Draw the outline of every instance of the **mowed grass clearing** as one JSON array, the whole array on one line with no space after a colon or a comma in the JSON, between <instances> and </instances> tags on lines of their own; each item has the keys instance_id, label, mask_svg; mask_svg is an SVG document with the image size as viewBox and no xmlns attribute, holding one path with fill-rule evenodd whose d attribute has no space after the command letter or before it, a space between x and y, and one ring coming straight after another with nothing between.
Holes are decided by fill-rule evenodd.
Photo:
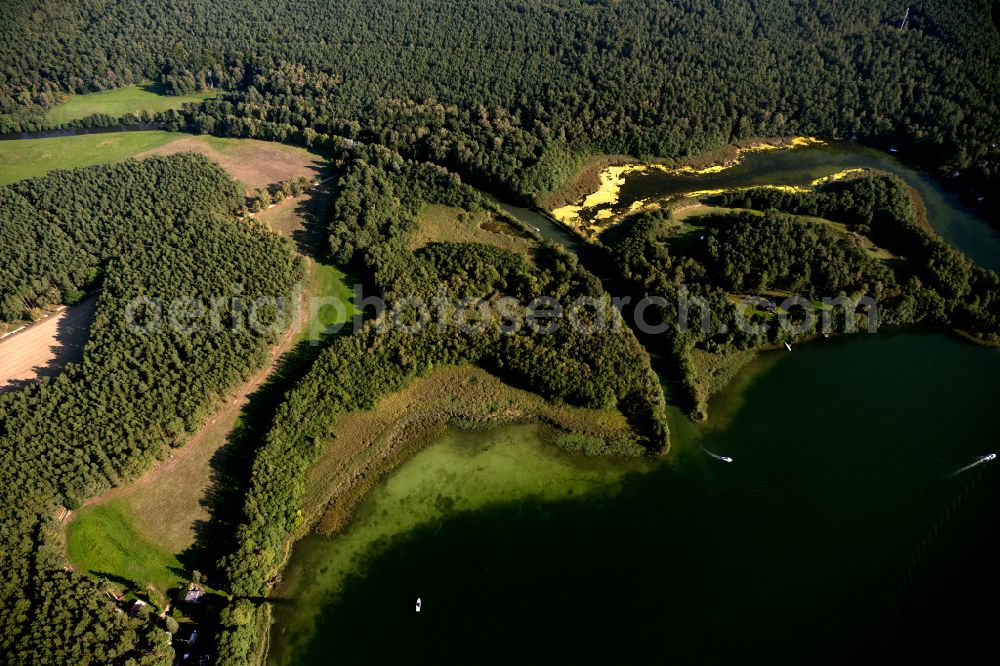
<instances>
[{"instance_id":1,"label":"mowed grass clearing","mask_svg":"<svg viewBox=\"0 0 1000 666\"><path fill-rule=\"evenodd\" d=\"M417 221L418 228L411 238L411 248L416 249L434 242L479 243L493 245L503 249L527 255L535 243L517 228L490 210L468 211L459 208L436 204L427 204L420 210Z\"/></svg>"},{"instance_id":2,"label":"mowed grass clearing","mask_svg":"<svg viewBox=\"0 0 1000 666\"><path fill-rule=\"evenodd\" d=\"M209 135L199 135L181 134L174 140L135 155L140 158L156 154L171 154L181 152L193 152L201 154L219 164L246 187L248 195L252 190L302 176L314 179L323 177L328 160L322 153L295 146L280 143L250 139L222 138Z\"/></svg>"},{"instance_id":3,"label":"mowed grass clearing","mask_svg":"<svg viewBox=\"0 0 1000 666\"><path fill-rule=\"evenodd\" d=\"M236 139L152 130L148 131L119 132L33 139L0 141L0 185L42 175L56 169L67 169L124 160L131 157L142 158L150 155L195 152L215 161L250 190L303 175L313 177L319 176L327 161L322 155L299 147L250 139Z\"/></svg>"},{"instance_id":4,"label":"mowed grass clearing","mask_svg":"<svg viewBox=\"0 0 1000 666\"><path fill-rule=\"evenodd\" d=\"M296 197L289 197L272 207L255 214L257 220L267 223L272 230L293 240L301 253L309 260L309 279L304 296L315 300L308 303L306 326L297 337L297 341L304 339L312 332L349 321L355 314L353 285L344 272L326 260L327 250L327 237L325 226L330 203L332 199L328 184L320 184ZM339 301L343 306L342 310L329 301Z\"/></svg>"},{"instance_id":5,"label":"mowed grass clearing","mask_svg":"<svg viewBox=\"0 0 1000 666\"><path fill-rule=\"evenodd\" d=\"M310 324L323 328L347 322L358 312L354 302L354 293L345 273L337 267L330 264L314 262L312 266L312 283L310 291L310 296L317 299L310 313ZM334 303L324 302L328 300L343 303L343 308L338 308Z\"/></svg>"},{"instance_id":6,"label":"mowed grass clearing","mask_svg":"<svg viewBox=\"0 0 1000 666\"><path fill-rule=\"evenodd\" d=\"M33 139L0 141L0 185L43 175L55 169L68 169L123 160L164 145L185 135L162 131L136 131Z\"/></svg>"},{"instance_id":7,"label":"mowed grass clearing","mask_svg":"<svg viewBox=\"0 0 1000 666\"><path fill-rule=\"evenodd\" d=\"M84 572L131 581L140 590L152 583L161 593L184 584L184 566L178 558L196 544L199 524L209 521L211 516L206 503L208 490L212 486L214 472L212 460L225 443L239 415L241 400L237 397L236 404L228 402L225 409L213 416L197 435L197 439L174 451L171 458L160 462L148 473L133 483L110 490L99 501L85 505L77 511L67 528L67 555L73 565Z\"/></svg>"},{"instance_id":8,"label":"mowed grass clearing","mask_svg":"<svg viewBox=\"0 0 1000 666\"><path fill-rule=\"evenodd\" d=\"M71 560L78 570L98 577L107 576L115 582L130 581L140 590L152 584L162 596L168 589L184 585L183 568L175 555L161 545L146 538L136 525L132 511L119 499L86 508L69 526L67 537L67 549Z\"/></svg>"},{"instance_id":9,"label":"mowed grass clearing","mask_svg":"<svg viewBox=\"0 0 1000 666\"><path fill-rule=\"evenodd\" d=\"M163 87L159 84L147 82L141 84L110 90L92 93L73 95L67 101L52 108L47 115L49 122L55 125L66 123L100 113L119 118L127 114L145 111L158 112L181 108L182 104L199 102L215 96L217 91L209 91L175 96L163 94Z\"/></svg>"}]
</instances>

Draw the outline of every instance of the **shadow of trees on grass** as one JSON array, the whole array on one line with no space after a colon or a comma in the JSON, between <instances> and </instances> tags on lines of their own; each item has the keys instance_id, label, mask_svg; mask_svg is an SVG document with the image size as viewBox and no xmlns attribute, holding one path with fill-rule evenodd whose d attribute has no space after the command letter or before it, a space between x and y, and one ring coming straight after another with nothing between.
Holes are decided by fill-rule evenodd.
<instances>
[{"instance_id":1,"label":"shadow of trees on grass","mask_svg":"<svg viewBox=\"0 0 1000 666\"><path fill-rule=\"evenodd\" d=\"M333 338L351 333L352 326L348 323L338 334L326 336L317 342L302 340L278 359L276 368L249 397L225 443L211 458L211 482L200 503L209 512L209 519L195 523L195 544L178 557L185 567L208 573L208 585L219 585L217 563L220 558L234 549L237 529L243 518L243 503L249 483L255 453L262 444L284 395L298 383ZM330 262L327 253L326 213L331 203L329 183L313 189L311 198L296 202L296 212L304 223L290 234L300 253L317 262Z\"/></svg>"}]
</instances>

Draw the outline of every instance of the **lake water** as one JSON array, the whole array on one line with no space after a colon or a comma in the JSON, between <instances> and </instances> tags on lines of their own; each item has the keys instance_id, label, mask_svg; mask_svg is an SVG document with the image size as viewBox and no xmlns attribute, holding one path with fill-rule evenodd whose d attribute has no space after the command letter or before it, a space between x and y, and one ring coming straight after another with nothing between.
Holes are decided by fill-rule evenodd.
<instances>
[{"instance_id":1,"label":"lake water","mask_svg":"<svg viewBox=\"0 0 1000 666\"><path fill-rule=\"evenodd\" d=\"M716 404L713 430L675 419L673 457L646 470L571 460L540 445L536 429L515 426L488 434L455 432L423 452L377 489L349 531L332 540L312 536L297 546L272 637L271 663L487 663L538 662L734 661L769 656L779 662L859 653L873 660L919 655L927 649L968 649L992 631L998 587L992 568L1000 556L995 539L1000 463L987 463L950 478L949 474L998 447L993 410L1000 382L1000 352L978 348L941 335L887 334L824 341L764 357ZM735 458L727 465L702 453L701 446ZM417 595L424 601L420 615L412 609Z\"/></svg>"},{"instance_id":2,"label":"lake water","mask_svg":"<svg viewBox=\"0 0 1000 666\"><path fill-rule=\"evenodd\" d=\"M487 433L450 432L379 485L348 530L333 540L312 536L297 544L276 602L269 660L273 664L480 663L786 662L969 660L994 633L999 586L992 568L1000 559L995 512L1000 505L999 460L953 473L1000 447L993 413L1000 387L1000 351L973 346L949 336L910 331L834 338L760 356L711 406L711 424L701 427L671 413L673 451L667 460L637 465L572 459L546 446L539 428L514 426ZM754 183L797 184L853 166L891 167L921 192L934 228L985 266L1000 266L1000 244L993 232L925 176L874 150L830 147L752 154L735 169L696 180L707 188ZM559 240L546 217L532 213L533 225ZM735 458L729 465L708 456L703 449ZM418 595L424 601L421 614L412 609Z\"/></svg>"}]
</instances>

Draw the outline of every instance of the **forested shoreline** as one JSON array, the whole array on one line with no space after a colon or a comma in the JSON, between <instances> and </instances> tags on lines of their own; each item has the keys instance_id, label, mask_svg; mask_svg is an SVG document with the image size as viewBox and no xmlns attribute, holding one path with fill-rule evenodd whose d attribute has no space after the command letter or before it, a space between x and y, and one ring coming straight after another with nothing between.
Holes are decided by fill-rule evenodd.
<instances>
[{"instance_id":1,"label":"forested shoreline","mask_svg":"<svg viewBox=\"0 0 1000 666\"><path fill-rule=\"evenodd\" d=\"M600 241L621 290L635 297L662 296L667 304L657 308L658 322L668 323L665 334L647 342L670 358L675 380L683 390L685 407L697 420L707 417L707 377L725 367L727 357L748 360L746 353L826 333L868 329L870 317L879 328L918 324L955 329L981 344L994 345L1000 338L1000 279L995 272L977 266L919 221L905 183L890 174L872 172L827 184L807 193L764 187L728 192L709 199L710 204L749 211L701 215L693 226L676 223L670 210L656 210L640 214L605 232ZM808 324L806 308L791 314L791 323L804 325L802 331L779 327L775 308L789 293L805 299L813 319ZM824 307L819 298L844 298L848 304L865 295L873 300L874 313L862 304ZM679 329L679 303L692 303L687 330ZM868 249L872 243L890 252L894 259L874 258ZM843 224L849 234L837 233L816 218ZM754 306L739 305L740 295L751 295L758 300L767 297ZM703 302L713 314L710 327L701 324ZM829 319L829 331L823 326L824 309Z\"/></svg>"},{"instance_id":2,"label":"forested shoreline","mask_svg":"<svg viewBox=\"0 0 1000 666\"><path fill-rule=\"evenodd\" d=\"M618 407L628 418L646 448L655 452L668 444L663 394L646 354L627 327L583 335L564 325L552 336L524 331L502 332L494 326L463 334L452 326L439 327L438 314L417 333L398 326L383 327L386 313L354 334L334 340L285 399L255 459L235 551L223 558L219 568L233 599L221 616L222 627L217 645L219 659L225 663L253 663L269 616L259 604L284 561L285 541L303 519L299 509L305 489L305 473L334 434L337 417L344 412L372 408L379 398L442 364L473 363L547 398L592 407ZM338 198L330 224L330 251L337 262L367 276L373 288L389 302L404 297L432 302L439 289L466 298L494 302L506 296L523 303L541 295L557 295L568 300L584 295L599 301L603 316L616 316L598 281L579 266L575 258L556 246L539 245L530 262L516 253L480 244L433 243L412 253L407 239L415 230L414 218L425 201L476 210L486 204L480 194L437 166L408 162L382 147L353 148L343 159L338 180Z\"/></svg>"},{"instance_id":3,"label":"forested shoreline","mask_svg":"<svg viewBox=\"0 0 1000 666\"><path fill-rule=\"evenodd\" d=\"M976 195L993 197L1000 184L1000 43L996 0L914 0L903 22L904 6L888 0L806 3L787 0L635 0L350 0L26 1L0 5L0 133L44 129L48 112L68 97L153 80L170 95L215 89L216 97L175 110L122 117L98 114L71 123L82 128L137 122L197 133L271 140L336 151L336 198L328 224L330 257L390 302L404 296L432 301L439 286L481 302L587 298L598 304L591 315L622 323L607 291L576 257L552 243L538 243L528 256L477 243L435 242L410 250L417 211L430 202L477 212L489 204L471 184L509 200L536 205L597 153L681 159L755 137L801 134L858 140L931 164ZM103 287L83 359L57 377L0 396L0 567L0 653L11 663L167 664L175 658L159 625L116 612L101 582L66 570L56 512L134 478L184 443L224 393L265 362L274 335L235 325L244 312L234 301L288 294L304 272L289 243L246 215L244 191L216 165L192 154L55 172L0 188L0 322L14 323ZM711 204L746 211L704 216L681 232L669 211L646 212L607 232L595 246L623 294L666 298L659 319L674 323L680 298L703 298L717 316L712 330L668 328L654 349L672 365L683 405L694 418L705 418L710 391L704 380L730 359L822 332L747 331L736 324L733 299L748 293L876 297L881 326L922 324L959 330L979 343L996 344L1000 330L1000 281L920 225L905 187L893 177L870 173L799 194L761 188L719 195ZM512 384L568 404L621 410L645 451L660 452L669 442L663 391L646 350L626 324L586 336L566 326L551 336L488 329L475 337L446 328L381 327L384 316L332 340L282 401L252 460L240 525L214 573L226 598L216 643L219 663L252 663L263 638L266 597L300 516L306 470L316 460L342 412L362 409L442 364L475 363ZM220 328L188 334L166 329L139 336L125 326L128 302L149 296L222 303ZM255 211L306 186L289 180L275 191L257 190L251 204ZM835 316L865 325L869 311L843 308ZM758 325L774 322L772 305L748 315ZM872 243L892 255L890 261L871 255Z\"/></svg>"}]
</instances>

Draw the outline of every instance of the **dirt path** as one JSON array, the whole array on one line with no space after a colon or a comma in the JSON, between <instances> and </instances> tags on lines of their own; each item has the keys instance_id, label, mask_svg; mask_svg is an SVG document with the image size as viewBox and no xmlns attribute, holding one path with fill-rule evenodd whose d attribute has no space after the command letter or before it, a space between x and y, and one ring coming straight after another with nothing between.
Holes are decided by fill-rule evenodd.
<instances>
[{"instance_id":1,"label":"dirt path","mask_svg":"<svg viewBox=\"0 0 1000 666\"><path fill-rule=\"evenodd\" d=\"M303 296L299 299L295 320L277 343L271 347L268 364L258 371L236 390L228 395L225 402L185 444L174 451L168 459L159 462L135 481L112 488L102 494L86 500L82 506L87 507L107 501L113 498L134 495L140 489L154 484L165 476L183 477L188 487L196 491L189 493L175 487L169 494L170 505L168 515L195 515L204 511L200 506L205 486L209 480L210 472L208 462L214 453L224 444L249 396L263 384L277 367L280 357L293 347L301 324L307 315L308 298ZM204 476L204 484L195 484L189 467L197 467L200 475ZM62 518L65 523L70 513Z\"/></svg>"},{"instance_id":2,"label":"dirt path","mask_svg":"<svg viewBox=\"0 0 1000 666\"><path fill-rule=\"evenodd\" d=\"M7 336L0 340L0 391L18 389L44 375L56 374L67 362L79 360L82 356L83 349L96 308L97 298L90 298L78 305L50 314L39 322Z\"/></svg>"},{"instance_id":3,"label":"dirt path","mask_svg":"<svg viewBox=\"0 0 1000 666\"><path fill-rule=\"evenodd\" d=\"M183 446L174 450L169 458L159 462L135 481L112 488L102 494L86 500L81 508L96 505L114 498L140 496L139 490L155 484L166 476L180 480L195 492L184 492L176 488L150 494L148 509L172 516L192 516L195 520L208 515L201 505L204 490L211 482L210 461L215 452L224 445L249 397L265 382L278 366L279 359L294 346L308 315L308 286L300 296L295 319L276 345L271 347L268 363L235 391L228 395L225 402ZM333 177L327 177L315 183L301 197L288 197L284 202L307 199ZM172 525L168 532L176 528L175 542L186 540L191 527ZM292 213L299 225L292 228L275 230L290 237L304 222L297 213ZM66 523L73 518L71 511L59 519ZM280 204L270 209L275 214L282 208Z\"/></svg>"},{"instance_id":4,"label":"dirt path","mask_svg":"<svg viewBox=\"0 0 1000 666\"><path fill-rule=\"evenodd\" d=\"M281 207L291 201L297 201L301 202L304 197L308 198L313 193L320 190L321 186L334 179L334 175L319 180L313 181L311 185L298 195L289 195L279 202L270 204L268 207L256 212L250 212L248 217L262 219L266 219L268 212Z\"/></svg>"},{"instance_id":5,"label":"dirt path","mask_svg":"<svg viewBox=\"0 0 1000 666\"><path fill-rule=\"evenodd\" d=\"M228 394L220 406L188 440L184 445L172 451L169 458L158 462L139 478L84 501L83 507L92 507L114 499L125 502L139 532L175 553L183 552L196 542L198 525L211 519L204 499L214 481L213 457L228 443L230 435L251 395L265 383L278 366L282 356L295 346L308 316L309 279L296 307L295 319L277 343L270 349L268 363L234 391ZM321 186L333 178L329 176L313 184L306 193L306 198L325 189ZM69 525L78 513L66 511L58 519L65 525ZM275 229L280 233L291 237L305 222L300 219L293 229ZM275 208L287 211L298 219L298 205ZM222 163L235 177L230 164Z\"/></svg>"}]
</instances>

